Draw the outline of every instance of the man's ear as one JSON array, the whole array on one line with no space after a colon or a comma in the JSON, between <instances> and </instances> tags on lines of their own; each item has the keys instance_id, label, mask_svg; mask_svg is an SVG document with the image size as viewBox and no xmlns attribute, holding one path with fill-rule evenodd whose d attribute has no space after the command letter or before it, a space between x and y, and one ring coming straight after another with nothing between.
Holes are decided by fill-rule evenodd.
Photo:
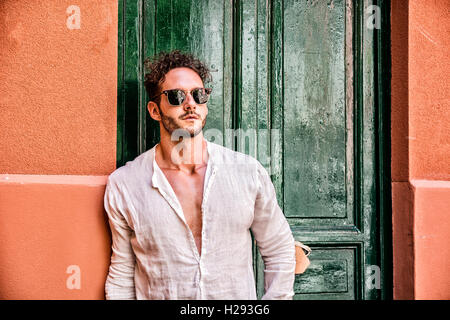
<instances>
[{"instance_id":1,"label":"man's ear","mask_svg":"<svg viewBox=\"0 0 450 320\"><path fill-rule=\"evenodd\" d=\"M147 107L149 114L151 118L157 121L161 121L161 117L160 112L158 105L154 102L153 101L149 101Z\"/></svg>"}]
</instances>

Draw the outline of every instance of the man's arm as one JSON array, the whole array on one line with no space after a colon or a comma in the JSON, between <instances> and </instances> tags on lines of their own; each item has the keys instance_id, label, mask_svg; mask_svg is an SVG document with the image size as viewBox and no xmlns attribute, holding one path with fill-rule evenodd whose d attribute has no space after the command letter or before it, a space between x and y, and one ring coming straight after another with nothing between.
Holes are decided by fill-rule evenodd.
<instances>
[{"instance_id":1,"label":"man's arm","mask_svg":"<svg viewBox=\"0 0 450 320\"><path fill-rule=\"evenodd\" d=\"M104 199L104 206L108 215L112 238L112 251L111 262L105 285L105 295L107 300L136 299L135 294L134 274L135 264L135 256L130 243L130 239L132 231L124 217L121 213L123 208L117 200L117 195L112 191L116 189L110 179L108 179Z\"/></svg>"},{"instance_id":2,"label":"man's arm","mask_svg":"<svg viewBox=\"0 0 450 320\"><path fill-rule=\"evenodd\" d=\"M258 171L259 189L256 200L255 206L254 219L251 228L265 264L264 276L265 282L265 293L262 299L292 299L294 294L293 290L293 286L295 278L295 266L296 264L294 239L289 225L278 204L274 187L266 170L258 162Z\"/></svg>"}]
</instances>

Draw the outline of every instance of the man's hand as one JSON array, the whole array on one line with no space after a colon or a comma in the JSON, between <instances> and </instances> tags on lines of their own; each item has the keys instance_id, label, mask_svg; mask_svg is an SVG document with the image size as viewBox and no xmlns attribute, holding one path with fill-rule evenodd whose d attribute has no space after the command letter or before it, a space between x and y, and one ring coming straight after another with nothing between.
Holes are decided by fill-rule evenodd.
<instances>
[{"instance_id":1,"label":"man's hand","mask_svg":"<svg viewBox=\"0 0 450 320\"><path fill-rule=\"evenodd\" d=\"M297 240L295 244L296 256L296 263L295 274L303 274L310 264L310 261L306 255L303 249L298 241Z\"/></svg>"}]
</instances>

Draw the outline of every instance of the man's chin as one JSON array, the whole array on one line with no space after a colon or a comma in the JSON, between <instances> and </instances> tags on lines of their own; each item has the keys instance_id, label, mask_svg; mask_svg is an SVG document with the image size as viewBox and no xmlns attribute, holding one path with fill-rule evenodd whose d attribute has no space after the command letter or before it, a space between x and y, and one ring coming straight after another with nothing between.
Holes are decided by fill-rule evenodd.
<instances>
[{"instance_id":1,"label":"man's chin","mask_svg":"<svg viewBox=\"0 0 450 320\"><path fill-rule=\"evenodd\" d=\"M184 135L183 133L183 136L192 138L198 135L202 132L202 130L201 128L189 126L190 127L180 128L177 130L181 130L186 134Z\"/></svg>"},{"instance_id":2,"label":"man's chin","mask_svg":"<svg viewBox=\"0 0 450 320\"><path fill-rule=\"evenodd\" d=\"M193 138L198 135L202 132L202 129L197 129L193 130L188 130L189 133L191 138Z\"/></svg>"}]
</instances>

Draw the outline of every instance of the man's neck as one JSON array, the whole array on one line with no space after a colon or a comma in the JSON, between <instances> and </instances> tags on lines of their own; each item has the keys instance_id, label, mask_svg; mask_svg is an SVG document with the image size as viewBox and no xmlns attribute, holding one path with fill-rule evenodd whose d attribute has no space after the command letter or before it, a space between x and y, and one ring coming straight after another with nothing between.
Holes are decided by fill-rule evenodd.
<instances>
[{"instance_id":1,"label":"man's neck","mask_svg":"<svg viewBox=\"0 0 450 320\"><path fill-rule=\"evenodd\" d=\"M179 170L191 174L208 163L207 143L201 132L198 135L192 138L183 137L180 141L172 141L169 136L162 134L160 142L156 148L156 160L159 166L163 169Z\"/></svg>"}]
</instances>

